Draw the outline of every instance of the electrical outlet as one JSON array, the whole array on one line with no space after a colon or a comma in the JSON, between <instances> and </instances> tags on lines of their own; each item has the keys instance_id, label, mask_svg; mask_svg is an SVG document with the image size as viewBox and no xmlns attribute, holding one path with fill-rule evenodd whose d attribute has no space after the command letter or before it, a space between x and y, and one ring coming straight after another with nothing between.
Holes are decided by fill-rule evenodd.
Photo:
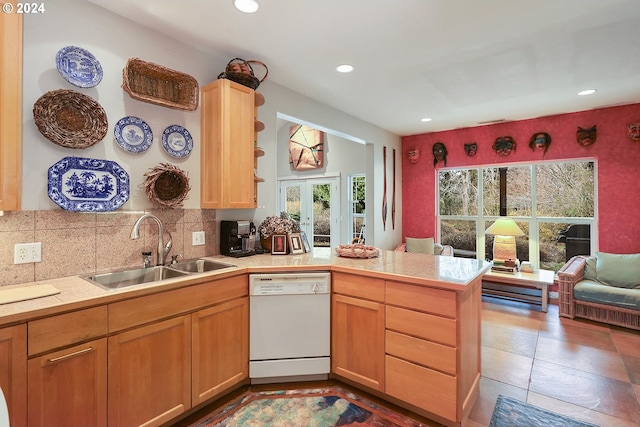
<instances>
[{"instance_id":1,"label":"electrical outlet","mask_svg":"<svg viewBox=\"0 0 640 427\"><path fill-rule=\"evenodd\" d=\"M193 246L204 245L205 243L205 232L203 231L197 231L192 233L192 244Z\"/></svg>"},{"instance_id":2,"label":"electrical outlet","mask_svg":"<svg viewBox=\"0 0 640 427\"><path fill-rule=\"evenodd\" d=\"M14 264L21 264L26 263L41 262L41 242L37 242L35 243L31 243L15 244L14 249Z\"/></svg>"}]
</instances>

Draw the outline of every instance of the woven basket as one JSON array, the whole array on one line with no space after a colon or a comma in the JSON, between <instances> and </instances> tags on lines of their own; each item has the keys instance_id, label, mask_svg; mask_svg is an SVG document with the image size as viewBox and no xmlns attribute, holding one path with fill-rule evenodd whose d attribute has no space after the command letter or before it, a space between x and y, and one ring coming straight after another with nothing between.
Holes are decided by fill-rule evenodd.
<instances>
[{"instance_id":1,"label":"woven basket","mask_svg":"<svg viewBox=\"0 0 640 427\"><path fill-rule=\"evenodd\" d=\"M365 245L359 244L345 244L336 246L336 251L337 255L342 257L357 258L374 258L380 256L380 249L376 247L372 246Z\"/></svg>"},{"instance_id":2,"label":"woven basket","mask_svg":"<svg viewBox=\"0 0 640 427\"><path fill-rule=\"evenodd\" d=\"M157 207L163 209L181 207L190 190L189 179L187 173L174 165L162 163L144 174L145 178L144 184L145 192L149 200Z\"/></svg>"},{"instance_id":3,"label":"woven basket","mask_svg":"<svg viewBox=\"0 0 640 427\"><path fill-rule=\"evenodd\" d=\"M130 58L123 71L123 81L122 88L134 99L175 109L191 111L197 109L199 101L199 85L195 78L187 74L136 58Z\"/></svg>"},{"instance_id":4,"label":"woven basket","mask_svg":"<svg viewBox=\"0 0 640 427\"><path fill-rule=\"evenodd\" d=\"M255 60L250 60L246 61L240 58L233 58L227 65L224 73L221 73L217 78L225 78L248 87L255 90L267 77L268 73L268 67L263 62ZM263 77L259 80L255 75L251 63L255 63L264 67L265 73Z\"/></svg>"},{"instance_id":5,"label":"woven basket","mask_svg":"<svg viewBox=\"0 0 640 427\"><path fill-rule=\"evenodd\" d=\"M89 96L70 90L56 90L48 92L39 98L34 105L33 110L34 121L41 134L56 144L68 148L81 149L89 147L102 140L106 136L108 125L107 116L102 106Z\"/></svg>"}]
</instances>

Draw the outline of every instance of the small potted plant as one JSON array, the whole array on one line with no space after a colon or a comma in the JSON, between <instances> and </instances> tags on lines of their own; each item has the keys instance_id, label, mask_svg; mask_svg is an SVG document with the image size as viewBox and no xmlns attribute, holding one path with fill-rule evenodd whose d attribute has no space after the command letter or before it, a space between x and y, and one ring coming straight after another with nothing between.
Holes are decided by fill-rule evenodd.
<instances>
[{"instance_id":1,"label":"small potted plant","mask_svg":"<svg viewBox=\"0 0 640 427\"><path fill-rule=\"evenodd\" d=\"M282 211L279 216L275 215L265 218L263 222L259 225L258 230L260 237L262 247L271 251L271 236L280 234L285 235L292 233L300 233L300 227L299 222L291 218L287 212Z\"/></svg>"}]
</instances>

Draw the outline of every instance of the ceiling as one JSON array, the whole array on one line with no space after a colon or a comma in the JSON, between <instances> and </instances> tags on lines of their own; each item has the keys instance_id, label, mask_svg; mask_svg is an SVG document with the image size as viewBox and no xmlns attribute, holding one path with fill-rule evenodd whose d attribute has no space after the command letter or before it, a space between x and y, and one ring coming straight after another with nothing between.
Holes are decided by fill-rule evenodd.
<instances>
[{"instance_id":1,"label":"ceiling","mask_svg":"<svg viewBox=\"0 0 640 427\"><path fill-rule=\"evenodd\" d=\"M235 57L259 60L267 64L269 80L401 136L472 126L498 121L516 120L640 102L640 2L632 0L259 0L260 10L254 14L244 14L235 10L230 0L88 0L122 16L207 52L222 64ZM355 70L348 74L337 73L334 67L343 63L353 64ZM591 88L599 90L591 96L576 96L578 91ZM255 70L257 77L262 77L262 68L258 64ZM432 122L420 122L423 117L432 117Z\"/></svg>"}]
</instances>

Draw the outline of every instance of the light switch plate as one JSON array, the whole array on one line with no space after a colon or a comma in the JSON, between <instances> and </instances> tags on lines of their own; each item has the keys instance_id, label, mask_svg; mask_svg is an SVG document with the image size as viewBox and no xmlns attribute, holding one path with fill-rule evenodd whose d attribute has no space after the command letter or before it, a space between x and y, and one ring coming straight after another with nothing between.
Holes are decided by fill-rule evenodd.
<instances>
[{"instance_id":1,"label":"light switch plate","mask_svg":"<svg viewBox=\"0 0 640 427\"><path fill-rule=\"evenodd\" d=\"M192 244L193 246L204 245L205 243L205 232L203 231L197 231L192 233Z\"/></svg>"},{"instance_id":2,"label":"light switch plate","mask_svg":"<svg viewBox=\"0 0 640 427\"><path fill-rule=\"evenodd\" d=\"M15 244L14 249L14 264L21 264L26 263L41 262L41 242L37 242L35 243L31 243Z\"/></svg>"}]
</instances>

